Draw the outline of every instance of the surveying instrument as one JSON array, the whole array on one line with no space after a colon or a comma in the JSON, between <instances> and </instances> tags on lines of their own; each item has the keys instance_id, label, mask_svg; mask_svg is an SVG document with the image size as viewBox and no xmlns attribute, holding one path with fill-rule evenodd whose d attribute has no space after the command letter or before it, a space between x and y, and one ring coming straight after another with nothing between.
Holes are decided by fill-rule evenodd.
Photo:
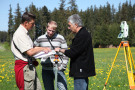
<instances>
[{"instance_id":1,"label":"surveying instrument","mask_svg":"<svg viewBox=\"0 0 135 90\"><path fill-rule=\"evenodd\" d=\"M135 74L133 72L133 66L135 71L135 67L133 59L130 48L129 43L128 39L127 41L128 35L128 30L129 28L126 22L127 21L122 21L120 26L120 30L121 30L118 36L118 38L122 38L122 40L120 44L119 43L119 47L116 54L110 70L106 81L104 86L103 90L106 90L106 88L105 88L109 79L109 77L110 75L115 62L121 46L123 45L125 59L127 72L128 77L129 87L131 89L135 89L135 81L134 83L135 79Z\"/></svg>"},{"instance_id":2,"label":"surveying instrument","mask_svg":"<svg viewBox=\"0 0 135 90\"><path fill-rule=\"evenodd\" d=\"M57 86L58 74L58 64L61 63L62 63L62 55L57 52L55 53L57 54L53 54L54 56L55 57L50 57L51 59L52 64L53 62L54 68L53 69L55 73L55 90L57 90Z\"/></svg>"},{"instance_id":3,"label":"surveying instrument","mask_svg":"<svg viewBox=\"0 0 135 90\"><path fill-rule=\"evenodd\" d=\"M55 55L55 59L53 61L55 64L54 70L55 72L55 90L57 90L57 79L58 67L58 62L60 62L59 58L57 57L59 57L56 53Z\"/></svg>"}]
</instances>

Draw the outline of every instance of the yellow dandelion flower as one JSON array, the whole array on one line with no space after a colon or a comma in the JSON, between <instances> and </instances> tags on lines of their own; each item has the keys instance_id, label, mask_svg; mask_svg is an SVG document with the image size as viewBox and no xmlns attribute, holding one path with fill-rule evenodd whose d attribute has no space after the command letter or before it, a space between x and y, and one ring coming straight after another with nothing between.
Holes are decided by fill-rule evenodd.
<instances>
[{"instance_id":1,"label":"yellow dandelion flower","mask_svg":"<svg viewBox=\"0 0 135 90\"><path fill-rule=\"evenodd\" d=\"M0 76L3 80L4 76Z\"/></svg>"}]
</instances>

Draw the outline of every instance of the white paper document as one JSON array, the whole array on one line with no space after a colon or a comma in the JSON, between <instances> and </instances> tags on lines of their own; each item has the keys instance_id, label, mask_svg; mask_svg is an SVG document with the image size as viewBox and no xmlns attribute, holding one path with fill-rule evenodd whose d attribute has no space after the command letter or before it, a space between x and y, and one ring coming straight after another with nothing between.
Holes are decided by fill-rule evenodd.
<instances>
[{"instance_id":1,"label":"white paper document","mask_svg":"<svg viewBox=\"0 0 135 90\"><path fill-rule=\"evenodd\" d=\"M51 52L47 53L46 53L42 51L33 56L35 59L41 59L41 61L46 62L47 58L50 57L51 62L54 63L55 63L54 60L56 60L55 56L56 54L56 53L53 49ZM57 59L60 61L57 63L62 63L61 59L58 55L58 58Z\"/></svg>"},{"instance_id":2,"label":"white paper document","mask_svg":"<svg viewBox=\"0 0 135 90\"><path fill-rule=\"evenodd\" d=\"M36 58L36 59L45 57L46 58L54 54L56 54L56 53L53 49L51 52L47 53L46 53L42 51L34 55L33 57Z\"/></svg>"}]
</instances>

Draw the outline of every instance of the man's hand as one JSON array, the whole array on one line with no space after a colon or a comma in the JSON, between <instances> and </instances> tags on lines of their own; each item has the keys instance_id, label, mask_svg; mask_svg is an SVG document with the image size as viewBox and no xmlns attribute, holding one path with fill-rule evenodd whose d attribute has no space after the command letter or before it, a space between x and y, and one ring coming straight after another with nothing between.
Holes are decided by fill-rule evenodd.
<instances>
[{"instance_id":1,"label":"man's hand","mask_svg":"<svg viewBox=\"0 0 135 90\"><path fill-rule=\"evenodd\" d=\"M43 51L46 53L48 53L52 50L51 49L47 47L43 47Z\"/></svg>"},{"instance_id":2,"label":"man's hand","mask_svg":"<svg viewBox=\"0 0 135 90\"><path fill-rule=\"evenodd\" d=\"M55 48L56 53L57 52L60 52L60 48Z\"/></svg>"},{"instance_id":3,"label":"man's hand","mask_svg":"<svg viewBox=\"0 0 135 90\"><path fill-rule=\"evenodd\" d=\"M55 51L58 52L65 53L65 49L57 48L55 48Z\"/></svg>"}]
</instances>

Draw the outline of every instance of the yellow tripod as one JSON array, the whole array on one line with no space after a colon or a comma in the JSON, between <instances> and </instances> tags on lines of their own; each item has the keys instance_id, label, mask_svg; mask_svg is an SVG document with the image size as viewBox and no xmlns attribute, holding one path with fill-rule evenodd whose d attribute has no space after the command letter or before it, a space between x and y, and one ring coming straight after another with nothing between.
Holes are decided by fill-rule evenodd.
<instances>
[{"instance_id":1,"label":"yellow tripod","mask_svg":"<svg viewBox=\"0 0 135 90\"><path fill-rule=\"evenodd\" d=\"M106 90L106 88L105 88L109 79L109 77L110 75L115 62L121 46L122 44L123 46L125 59L127 71L128 78L129 84L130 89L135 89L135 82L134 84L135 78L135 73L134 75L132 67L133 65L135 71L135 67L133 59L130 48L129 43L128 41L121 41L121 42L118 49L115 57L110 70L109 73L109 74L105 83L103 90Z\"/></svg>"}]
</instances>

